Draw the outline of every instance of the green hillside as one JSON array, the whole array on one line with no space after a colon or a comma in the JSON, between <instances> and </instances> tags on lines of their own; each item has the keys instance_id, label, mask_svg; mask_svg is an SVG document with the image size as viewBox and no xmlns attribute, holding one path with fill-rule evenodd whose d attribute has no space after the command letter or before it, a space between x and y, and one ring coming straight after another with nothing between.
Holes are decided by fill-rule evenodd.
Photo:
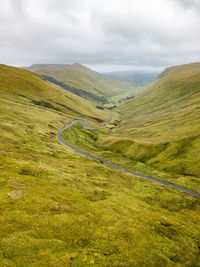
<instances>
[{"instance_id":1,"label":"green hillside","mask_svg":"<svg viewBox=\"0 0 200 267\"><path fill-rule=\"evenodd\" d=\"M90 118L90 120L102 121L107 117L103 114L106 112L101 112L91 107L88 101L84 100L81 98L64 90L60 87L46 81L45 81L37 74L29 71L3 65L0 65L0 70L1 74L0 79L0 89L3 94L8 94L14 97L19 97L24 100L29 101L28 104L32 104L39 107L48 108L53 111L61 112L70 118L76 116L86 118L84 117Z\"/></svg>"},{"instance_id":2,"label":"green hillside","mask_svg":"<svg viewBox=\"0 0 200 267\"><path fill-rule=\"evenodd\" d=\"M146 163L154 167L182 174L200 176L200 63L194 63L170 68L165 70L154 83L150 86L142 93L126 103L119 106L116 110L120 112L123 117L122 124L115 130L116 139L111 141L107 146L113 149L119 148L123 148L123 153L128 156ZM124 148L123 143L129 141L129 146ZM126 140L120 139L121 135Z\"/></svg>"},{"instance_id":3,"label":"green hillside","mask_svg":"<svg viewBox=\"0 0 200 267\"><path fill-rule=\"evenodd\" d=\"M36 64L29 67L28 69L49 77L52 77L58 81L64 83L64 84L86 92L90 93L95 96L108 96L117 94L133 88L130 84L123 82L117 80L108 76L98 73L82 65L76 63L71 65L47 64L48 65L42 64Z\"/></svg>"},{"instance_id":4,"label":"green hillside","mask_svg":"<svg viewBox=\"0 0 200 267\"><path fill-rule=\"evenodd\" d=\"M58 142L57 133L65 124L75 119L82 119L92 126L97 127L103 124L110 116L109 112L95 109L85 100L67 92L61 88L43 80L39 75L22 69L0 65L0 214L0 266L14 266L18 267L37 266L163 266L199 266L200 258L199 254L200 244L200 209L199 200L185 193L112 169L78 154ZM76 124L73 132L66 132L69 141L84 144L87 137L90 146L98 140L98 134L104 135L109 130L91 131L87 133ZM120 118L116 113L109 128L114 130Z\"/></svg>"}]
</instances>

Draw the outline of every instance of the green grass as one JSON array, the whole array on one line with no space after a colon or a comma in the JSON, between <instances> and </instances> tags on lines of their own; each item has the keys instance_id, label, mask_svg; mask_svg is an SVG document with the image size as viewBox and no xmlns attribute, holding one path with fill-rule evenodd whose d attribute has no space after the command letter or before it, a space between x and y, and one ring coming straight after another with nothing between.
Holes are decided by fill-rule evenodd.
<instances>
[{"instance_id":1,"label":"green grass","mask_svg":"<svg viewBox=\"0 0 200 267\"><path fill-rule=\"evenodd\" d=\"M200 63L195 63L171 68L167 70L145 91L126 103L118 106L116 109L122 116L122 122L113 134L116 138L116 144L114 144L115 138L111 144L112 148L120 142L123 148L123 139L127 140L131 143L124 153L127 156L131 156L135 159L144 161L148 165L164 170L175 172L179 174L200 176L200 94Z\"/></svg>"},{"instance_id":2,"label":"green grass","mask_svg":"<svg viewBox=\"0 0 200 267\"><path fill-rule=\"evenodd\" d=\"M140 87L137 87L130 89L122 93L118 94L114 96L111 96L106 98L106 102L103 106L106 108L113 108L113 106L115 106L124 103L122 102L126 102L129 97L133 97L137 94L145 89L145 88Z\"/></svg>"},{"instance_id":3,"label":"green grass","mask_svg":"<svg viewBox=\"0 0 200 267\"><path fill-rule=\"evenodd\" d=\"M0 266L141 266L199 266L200 232L200 211L199 200L180 192L109 168L101 164L81 156L59 143L57 139L57 131L70 121L76 118L84 119L96 128L109 118L109 112L94 109L85 101L41 80L39 76L16 68L0 66L0 90L1 94L0 103L0 152ZM115 125L118 118L115 114ZM35 105L32 100L37 101ZM92 135L88 141L93 139Z\"/></svg>"},{"instance_id":4,"label":"green grass","mask_svg":"<svg viewBox=\"0 0 200 267\"><path fill-rule=\"evenodd\" d=\"M110 129L104 129L93 131L85 129L82 125L78 123L67 129L63 133L63 137L66 142L73 146L98 158L109 162L121 167L146 175L156 177L169 182L179 185L195 191L200 192L200 182L199 177L181 174L181 169L180 173L173 171L165 169L165 171L162 171L145 163L146 159L150 157L154 158L158 153L162 153L165 147L163 146L154 146L153 149L150 145L146 144L145 151L144 150L144 146L145 145L141 146L137 143L135 143L129 139L125 139L113 137L110 131L114 126L119 119L116 116L112 123L109 125ZM163 165L165 164L164 151L163 153Z\"/></svg>"}]
</instances>

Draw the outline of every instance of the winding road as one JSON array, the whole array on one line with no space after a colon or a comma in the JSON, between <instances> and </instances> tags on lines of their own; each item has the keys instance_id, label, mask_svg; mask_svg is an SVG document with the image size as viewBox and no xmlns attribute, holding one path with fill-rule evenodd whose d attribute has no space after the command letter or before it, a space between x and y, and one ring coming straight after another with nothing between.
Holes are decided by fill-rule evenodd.
<instances>
[{"instance_id":1,"label":"winding road","mask_svg":"<svg viewBox=\"0 0 200 267\"><path fill-rule=\"evenodd\" d=\"M163 185L172 187L184 192L189 193L189 194L198 198L200 198L200 193L199 193L183 187L167 182L153 177L144 175L125 169L112 164L105 161L99 159L74 147L66 143L62 138L62 131L70 127L76 123L78 122L82 124L84 128L88 129L89 130L95 130L99 129L104 128L108 125L113 118L113 112L111 112L111 114L110 119L106 122L99 128L92 128L87 125L84 121L80 120L74 120L72 123L68 124L63 128L58 131L58 140L64 145L85 156L94 160L102 163L108 166L121 171L143 178L159 183Z\"/></svg>"}]
</instances>

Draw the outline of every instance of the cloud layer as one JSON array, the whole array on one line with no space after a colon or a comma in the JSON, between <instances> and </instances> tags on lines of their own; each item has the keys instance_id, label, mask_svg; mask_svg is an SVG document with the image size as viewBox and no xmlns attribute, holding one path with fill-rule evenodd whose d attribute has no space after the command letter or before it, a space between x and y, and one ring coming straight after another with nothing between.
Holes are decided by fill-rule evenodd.
<instances>
[{"instance_id":1,"label":"cloud layer","mask_svg":"<svg viewBox=\"0 0 200 267\"><path fill-rule=\"evenodd\" d=\"M5 0L1 3L0 16L0 53L1 63L13 65L20 65L36 63L68 63L79 62L91 66L101 71L105 71L119 69L132 69L136 68L140 69L144 68L149 69L161 69L166 66L196 61L200 61L200 4L199 0L78 0Z\"/></svg>"}]
</instances>

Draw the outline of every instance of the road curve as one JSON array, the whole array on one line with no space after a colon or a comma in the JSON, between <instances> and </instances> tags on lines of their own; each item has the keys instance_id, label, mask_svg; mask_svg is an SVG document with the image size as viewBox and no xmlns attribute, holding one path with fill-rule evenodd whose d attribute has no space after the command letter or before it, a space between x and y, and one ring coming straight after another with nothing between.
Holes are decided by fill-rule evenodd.
<instances>
[{"instance_id":1,"label":"road curve","mask_svg":"<svg viewBox=\"0 0 200 267\"><path fill-rule=\"evenodd\" d=\"M74 124L78 122L82 124L84 128L88 129L89 130L95 130L99 129L104 128L108 125L113 118L113 112L111 112L111 114L110 119L106 122L99 128L92 128L87 125L84 121L80 120L75 120L72 122L68 124L63 128L58 131L58 140L64 145L85 156L94 160L102 163L108 166L121 171L143 178L159 183L163 185L172 187L184 192L189 193L189 194L198 198L200 198L200 193L199 193L183 187L167 182L153 177L144 175L125 169L112 164L105 161L99 159L74 147L66 143L62 138L62 131L70 127Z\"/></svg>"}]
</instances>

